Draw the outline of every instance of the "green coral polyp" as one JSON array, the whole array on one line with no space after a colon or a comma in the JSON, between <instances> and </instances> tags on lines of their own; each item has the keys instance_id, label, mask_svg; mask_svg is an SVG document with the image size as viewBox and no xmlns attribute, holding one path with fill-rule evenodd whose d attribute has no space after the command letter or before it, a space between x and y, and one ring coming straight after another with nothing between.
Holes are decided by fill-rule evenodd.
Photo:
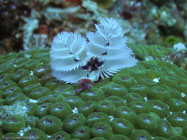
<instances>
[{"instance_id":1,"label":"green coral polyp","mask_svg":"<svg viewBox=\"0 0 187 140\"><path fill-rule=\"evenodd\" d=\"M2 93L2 97L5 98L10 95L14 94L16 92L20 92L23 90L21 88L15 85L13 86L12 86L9 88L8 88Z\"/></svg>"},{"instance_id":2,"label":"green coral polyp","mask_svg":"<svg viewBox=\"0 0 187 140\"><path fill-rule=\"evenodd\" d=\"M18 69L13 76L12 79L17 82L23 78L24 77L30 74L30 72L26 69Z\"/></svg>"},{"instance_id":3,"label":"green coral polyp","mask_svg":"<svg viewBox=\"0 0 187 140\"><path fill-rule=\"evenodd\" d=\"M169 106L171 111L177 112L178 111L183 111L187 110L187 105L183 100L171 98L167 101L167 103Z\"/></svg>"},{"instance_id":4,"label":"green coral polyp","mask_svg":"<svg viewBox=\"0 0 187 140\"><path fill-rule=\"evenodd\" d=\"M94 112L94 110L96 106L96 102L92 101L86 101L82 103L78 108L79 112L83 114L85 116L87 116L93 112Z\"/></svg>"},{"instance_id":5,"label":"green coral polyp","mask_svg":"<svg viewBox=\"0 0 187 140\"><path fill-rule=\"evenodd\" d=\"M133 140L138 140L142 139L147 140L152 140L152 137L151 136L147 131L143 130L134 130L131 135L130 139Z\"/></svg>"},{"instance_id":6,"label":"green coral polyp","mask_svg":"<svg viewBox=\"0 0 187 140\"><path fill-rule=\"evenodd\" d=\"M86 119L83 114L79 113L77 114L69 114L63 122L63 129L66 130L66 131L71 133L79 127L79 126L84 125L84 124L86 120Z\"/></svg>"},{"instance_id":7,"label":"green coral polyp","mask_svg":"<svg viewBox=\"0 0 187 140\"><path fill-rule=\"evenodd\" d=\"M40 77L44 76L44 75L49 73L50 71L50 69L48 65L40 65L34 69L34 73L36 76L40 78Z\"/></svg>"},{"instance_id":8,"label":"green coral polyp","mask_svg":"<svg viewBox=\"0 0 187 140\"><path fill-rule=\"evenodd\" d=\"M107 84L101 87L101 88L104 92L105 96L108 96L106 97L111 96L118 96L123 98L127 93L128 92L127 88L122 85L112 82L108 82Z\"/></svg>"},{"instance_id":9,"label":"green coral polyp","mask_svg":"<svg viewBox=\"0 0 187 140\"><path fill-rule=\"evenodd\" d=\"M29 94L27 95L32 99L39 99L41 97L51 94L51 90L48 88L44 87L40 87L35 89Z\"/></svg>"},{"instance_id":10,"label":"green coral polyp","mask_svg":"<svg viewBox=\"0 0 187 140\"><path fill-rule=\"evenodd\" d=\"M91 135L94 137L103 137L107 139L111 138L113 133L112 132L112 128L111 127L108 123L104 122L99 122L95 124L94 124L91 129Z\"/></svg>"},{"instance_id":11,"label":"green coral polyp","mask_svg":"<svg viewBox=\"0 0 187 140\"><path fill-rule=\"evenodd\" d=\"M130 92L126 94L125 98L127 103L130 103L132 101L144 101L143 97L139 94L138 93Z\"/></svg>"},{"instance_id":12,"label":"green coral polyp","mask_svg":"<svg viewBox=\"0 0 187 140\"><path fill-rule=\"evenodd\" d=\"M43 117L38 121L37 126L38 128L42 130L46 133L50 135L55 133L56 132L60 131L61 129L62 131L62 124L61 120L56 117L51 115L48 115Z\"/></svg>"},{"instance_id":13,"label":"green coral polyp","mask_svg":"<svg viewBox=\"0 0 187 140\"><path fill-rule=\"evenodd\" d=\"M90 139L91 135L90 137L90 128L87 126L81 126L79 127L73 132L72 137L77 138L79 138L81 140L86 140Z\"/></svg>"},{"instance_id":14,"label":"green coral polyp","mask_svg":"<svg viewBox=\"0 0 187 140\"><path fill-rule=\"evenodd\" d=\"M81 95L80 95L83 100L86 101L97 101L97 102L103 99L104 99L104 92L100 89L94 89L81 93Z\"/></svg>"},{"instance_id":15,"label":"green coral polyp","mask_svg":"<svg viewBox=\"0 0 187 140\"><path fill-rule=\"evenodd\" d=\"M168 116L169 114L169 106L163 102L159 100L150 100L149 99L148 104L150 108L150 111L155 113L161 117L159 118L163 118Z\"/></svg>"},{"instance_id":16,"label":"green coral polyp","mask_svg":"<svg viewBox=\"0 0 187 140\"><path fill-rule=\"evenodd\" d=\"M49 109L51 108L52 104L53 103L45 103L43 104L38 106L36 110L36 116L38 116L40 118L46 116L44 115L49 115Z\"/></svg>"},{"instance_id":17,"label":"green coral polyp","mask_svg":"<svg viewBox=\"0 0 187 140\"><path fill-rule=\"evenodd\" d=\"M86 122L89 127L91 127L92 126L98 122L104 122L109 123L110 122L110 118L109 117L106 113L100 112L95 112L91 113L87 118L87 121Z\"/></svg>"},{"instance_id":18,"label":"green coral polyp","mask_svg":"<svg viewBox=\"0 0 187 140\"><path fill-rule=\"evenodd\" d=\"M23 118L16 116L12 117L14 116L11 116L7 118L3 121L2 126L2 130L5 132L10 132L8 133L12 132L16 133L22 129L20 128L24 128L26 125L25 124L25 120Z\"/></svg>"},{"instance_id":19,"label":"green coral polyp","mask_svg":"<svg viewBox=\"0 0 187 140\"><path fill-rule=\"evenodd\" d=\"M24 134L25 139L26 138L28 138L42 140L46 140L47 139L47 135L44 133L45 132L37 128L33 128L29 130Z\"/></svg>"},{"instance_id":20,"label":"green coral polyp","mask_svg":"<svg viewBox=\"0 0 187 140\"><path fill-rule=\"evenodd\" d=\"M149 112L150 109L148 105L147 104L147 103L140 101L133 101L129 103L128 106L133 110L137 113L135 114L145 113Z\"/></svg>"},{"instance_id":21,"label":"green coral polyp","mask_svg":"<svg viewBox=\"0 0 187 140\"><path fill-rule=\"evenodd\" d=\"M135 78L126 74L120 74L115 76L112 78L112 80L113 82L123 85L126 87L128 87L128 88L135 85L136 83L136 82Z\"/></svg>"},{"instance_id":22,"label":"green coral polyp","mask_svg":"<svg viewBox=\"0 0 187 140\"><path fill-rule=\"evenodd\" d=\"M95 111L98 112L103 112L109 115L113 115L115 110L115 106L112 102L105 100L101 101L96 105Z\"/></svg>"},{"instance_id":23,"label":"green coral polyp","mask_svg":"<svg viewBox=\"0 0 187 140\"><path fill-rule=\"evenodd\" d=\"M156 119L151 115L145 113L141 113L143 114L140 114L135 117L135 122L134 123L136 127L136 128L141 129L143 129L151 133L152 134L156 128Z\"/></svg>"},{"instance_id":24,"label":"green coral polyp","mask_svg":"<svg viewBox=\"0 0 187 140\"><path fill-rule=\"evenodd\" d=\"M76 96L68 96L70 97L66 97L64 100L64 102L68 103L72 108L77 107L79 107L81 104L82 103L82 99L80 97Z\"/></svg>"},{"instance_id":25,"label":"green coral polyp","mask_svg":"<svg viewBox=\"0 0 187 140\"><path fill-rule=\"evenodd\" d=\"M135 111L130 108L126 106L121 106L117 108L116 109L116 110L114 114L115 117L118 118L123 118L128 120L132 122L133 122L136 115Z\"/></svg>"},{"instance_id":26,"label":"green coral polyp","mask_svg":"<svg viewBox=\"0 0 187 140\"><path fill-rule=\"evenodd\" d=\"M148 90L149 90L147 86L138 84L136 84L136 85L129 88L130 93L131 92L133 92L137 93L143 97L147 97Z\"/></svg>"},{"instance_id":27,"label":"green coral polyp","mask_svg":"<svg viewBox=\"0 0 187 140\"><path fill-rule=\"evenodd\" d=\"M121 118L114 118L111 122L111 126L114 133L117 134L121 134L125 136L129 136L131 133L133 129L133 126L131 122L125 119Z\"/></svg>"},{"instance_id":28,"label":"green coral polyp","mask_svg":"<svg viewBox=\"0 0 187 140\"><path fill-rule=\"evenodd\" d=\"M72 110L70 105L64 102L58 102L54 104L50 107L49 112L49 114L57 117L58 118L59 118L63 121L70 113L71 115Z\"/></svg>"},{"instance_id":29,"label":"green coral polyp","mask_svg":"<svg viewBox=\"0 0 187 140\"><path fill-rule=\"evenodd\" d=\"M70 139L71 135L70 137L70 134L69 134L64 131L59 131L55 133L54 133L49 140L66 140Z\"/></svg>"},{"instance_id":30,"label":"green coral polyp","mask_svg":"<svg viewBox=\"0 0 187 140\"><path fill-rule=\"evenodd\" d=\"M125 105L125 102L121 97L117 96L110 96L106 98L106 100L114 104L116 108L117 107Z\"/></svg>"},{"instance_id":31,"label":"green coral polyp","mask_svg":"<svg viewBox=\"0 0 187 140\"><path fill-rule=\"evenodd\" d=\"M84 91L79 93L74 92L79 88L76 84L65 84L54 79L51 75L51 71L49 67L49 57L48 53L49 49L45 50L36 50L24 51L19 53L12 53L3 57L0 55L0 132L0 137L5 140L9 137L19 137L22 139L29 136L34 138L39 137L38 139L44 140L48 139L53 140L61 139L72 140L84 139L89 140L128 140L150 139L150 135L155 140L161 140L186 139L187 135L187 117L186 113L187 107L187 85L187 72L179 68L175 65L162 61L156 60L150 61L140 61L135 67L131 68L123 69L112 78L101 80L92 84L93 88ZM152 59L162 59L161 54L168 55L171 49L163 51L164 47L153 46L135 45L133 49L139 48L140 54L134 54L145 60L145 56L154 55ZM108 138L105 134L103 130L99 125L98 130L102 130L102 134L91 131L94 126L99 123L107 124L110 133ZM20 100L24 102L25 106L17 111L20 106L14 108L15 116L10 109L16 105ZM129 122L130 128L132 128L130 132L123 129L123 121L115 121L118 120L124 120ZM49 89L47 94L40 93L36 94L30 94L44 88ZM45 124L42 123L43 118L50 119ZM22 129L30 129L21 136ZM86 128L90 132L84 131ZM30 58L26 58L27 54ZM156 77L158 81L154 81ZM38 63L35 66L34 62ZM153 50L157 52L152 53ZM112 106L109 110L110 104ZM59 120L54 123L56 119ZM95 94L89 94L93 92Z\"/></svg>"},{"instance_id":32,"label":"green coral polyp","mask_svg":"<svg viewBox=\"0 0 187 140\"><path fill-rule=\"evenodd\" d=\"M19 82L19 85L23 88L26 86L37 83L39 80L36 76L25 76L27 77L23 77Z\"/></svg>"},{"instance_id":33,"label":"green coral polyp","mask_svg":"<svg viewBox=\"0 0 187 140\"><path fill-rule=\"evenodd\" d=\"M187 118L186 114L179 112L174 112L168 116L168 119L172 125L176 127L179 127L184 128L182 127L187 126Z\"/></svg>"}]
</instances>

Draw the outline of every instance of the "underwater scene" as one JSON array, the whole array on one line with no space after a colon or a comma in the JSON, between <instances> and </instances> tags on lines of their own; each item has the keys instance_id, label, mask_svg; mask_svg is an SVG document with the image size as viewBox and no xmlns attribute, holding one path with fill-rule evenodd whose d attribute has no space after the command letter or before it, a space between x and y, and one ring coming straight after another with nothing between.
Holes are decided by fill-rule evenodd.
<instances>
[{"instance_id":1,"label":"underwater scene","mask_svg":"<svg viewBox=\"0 0 187 140\"><path fill-rule=\"evenodd\" d=\"M0 30L1 34L0 39L0 140L187 140L187 0L29 0L0 0Z\"/></svg>"}]
</instances>

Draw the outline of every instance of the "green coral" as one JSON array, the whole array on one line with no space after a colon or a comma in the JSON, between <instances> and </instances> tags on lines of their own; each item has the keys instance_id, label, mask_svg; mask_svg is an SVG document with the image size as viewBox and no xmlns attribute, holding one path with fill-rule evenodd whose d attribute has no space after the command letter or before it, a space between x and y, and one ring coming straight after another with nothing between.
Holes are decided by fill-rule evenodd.
<instances>
[{"instance_id":1,"label":"green coral","mask_svg":"<svg viewBox=\"0 0 187 140\"><path fill-rule=\"evenodd\" d=\"M94 83L92 88L76 94L76 91L79 87L75 84L69 85L58 81L53 78L50 73L49 58L49 49L24 51L19 53L11 53L7 55L0 56L0 85L0 136L6 137L11 136L30 136L32 135L39 136L44 140L48 134L49 140L54 140L58 138L71 139L91 139L95 140L114 139L128 139L138 139L142 138L147 139L154 137L155 140L160 139L185 139L187 136L187 116L186 112L187 108L187 85L187 72L175 65L164 61L172 51L171 49L156 45L145 45L129 44L128 46L132 48L136 57L140 60L135 67L123 69L112 77L108 79L100 80Z\"/></svg>"}]
</instances>

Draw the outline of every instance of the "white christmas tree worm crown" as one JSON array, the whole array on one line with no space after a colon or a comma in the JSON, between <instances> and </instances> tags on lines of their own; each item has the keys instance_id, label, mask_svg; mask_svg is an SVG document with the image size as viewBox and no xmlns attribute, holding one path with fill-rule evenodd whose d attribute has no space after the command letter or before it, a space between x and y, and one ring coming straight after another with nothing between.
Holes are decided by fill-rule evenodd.
<instances>
[{"instance_id":1,"label":"white christmas tree worm crown","mask_svg":"<svg viewBox=\"0 0 187 140\"><path fill-rule=\"evenodd\" d=\"M112 75L121 69L128 67L132 67L132 66L136 65L137 61L132 55L131 49L126 46L127 39L124 35L124 30L117 21L112 18L108 18L107 19L103 19L100 23L95 25L97 31L88 33L87 36L89 42L87 43L85 38L79 34L75 33L64 32L60 33L54 38L51 49L50 53L51 61L52 75L58 79L63 81L67 83L75 83L79 80L85 78L95 81L99 79L99 77L104 78L105 77L109 78L109 75Z\"/></svg>"}]
</instances>

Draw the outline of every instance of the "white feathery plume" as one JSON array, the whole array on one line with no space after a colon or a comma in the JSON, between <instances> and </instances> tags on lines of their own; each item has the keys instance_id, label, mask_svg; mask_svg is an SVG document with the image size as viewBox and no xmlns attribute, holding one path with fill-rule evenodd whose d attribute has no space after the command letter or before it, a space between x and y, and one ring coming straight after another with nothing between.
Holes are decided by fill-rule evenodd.
<instances>
[{"instance_id":1,"label":"white feathery plume","mask_svg":"<svg viewBox=\"0 0 187 140\"><path fill-rule=\"evenodd\" d=\"M52 45L50 53L51 63L50 61L52 71L52 75L58 79L58 80L62 80L66 82L67 83L74 83L78 80L83 78L85 74L82 74L80 71L80 67L86 64L89 59L88 55L87 54L87 44L86 39L81 36L81 35L77 33L61 32L63 33L59 33L54 39L52 43Z\"/></svg>"},{"instance_id":2,"label":"white feathery plume","mask_svg":"<svg viewBox=\"0 0 187 140\"><path fill-rule=\"evenodd\" d=\"M126 46L127 39L124 35L124 30L116 20L112 18L108 18L107 19L103 19L100 23L95 25L97 31L88 33L87 36L89 43L87 43L85 38L83 38L80 34L76 33L63 32L58 34L53 40L51 49L50 53L51 63L50 61L52 72L52 76L56 77L56 79L64 81L66 83L75 83L82 79L87 78L93 81L97 81L100 77L103 79L108 78L117 72L124 68L129 67L136 65L137 61L132 55L133 53L131 49Z\"/></svg>"},{"instance_id":3,"label":"white feathery plume","mask_svg":"<svg viewBox=\"0 0 187 140\"><path fill-rule=\"evenodd\" d=\"M100 23L95 25L96 27L96 31L94 32L88 33L87 36L89 40L88 47L88 55L97 58L104 63L104 64L97 69L98 70L92 71L88 74L90 78L90 79L97 80L100 76L103 80L106 76L108 79L110 74L111 75L124 68L129 67L136 65L137 61L132 55L133 54L131 49L127 47L126 43L127 39L128 38L124 37L124 33L123 29L117 21L112 18L108 18L106 19L102 19Z\"/></svg>"}]
</instances>

